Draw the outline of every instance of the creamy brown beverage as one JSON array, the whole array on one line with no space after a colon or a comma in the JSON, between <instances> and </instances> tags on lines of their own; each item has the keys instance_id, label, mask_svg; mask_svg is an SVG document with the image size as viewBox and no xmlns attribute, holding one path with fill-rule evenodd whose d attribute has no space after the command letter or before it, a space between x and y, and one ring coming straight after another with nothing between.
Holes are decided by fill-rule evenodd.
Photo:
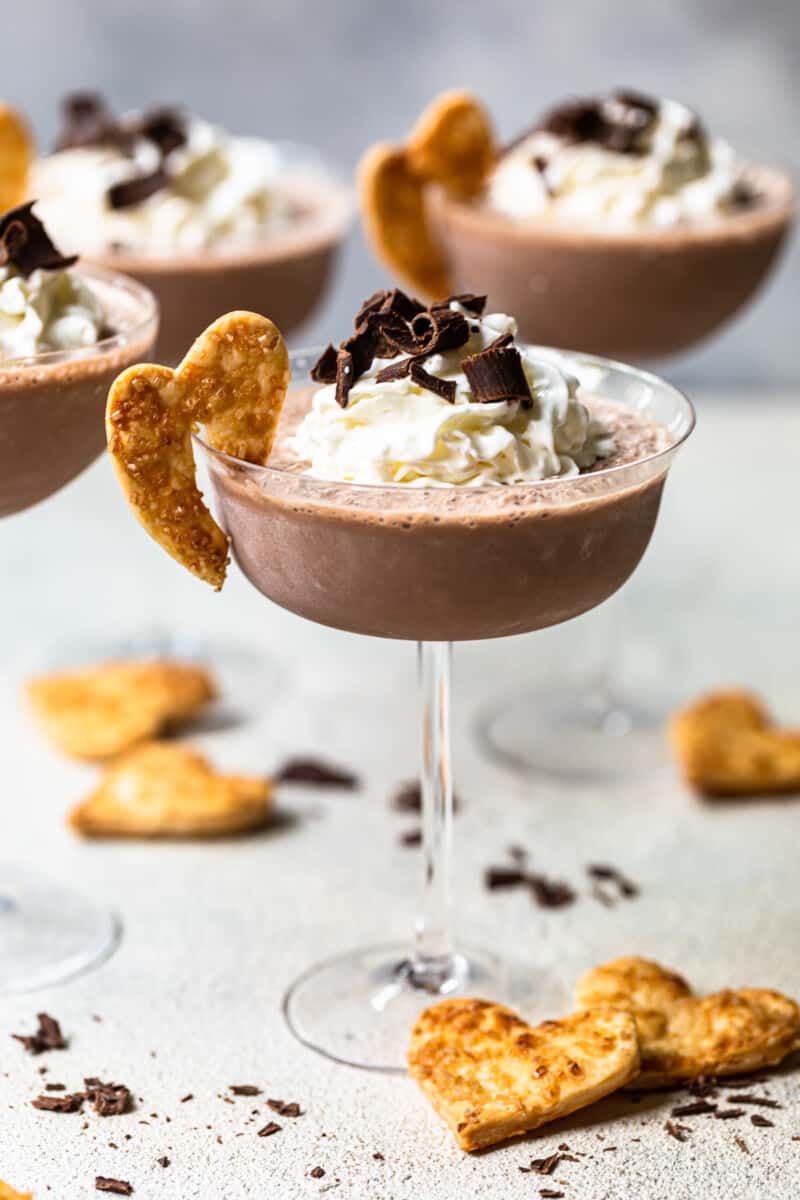
<instances>
[{"instance_id":1,"label":"creamy brown beverage","mask_svg":"<svg viewBox=\"0 0 800 1200\"><path fill-rule=\"evenodd\" d=\"M86 260L125 272L147 285L156 294L162 312L157 357L173 363L182 357L199 331L226 310L268 311L284 333L294 329L309 317L325 292L350 221L350 202L346 191L310 150L232 135L181 110L165 109L115 118L98 97L78 95L65 102L67 121L56 152L35 164L32 185L40 199L41 209L56 235L78 247Z\"/></svg>"},{"instance_id":2,"label":"creamy brown beverage","mask_svg":"<svg viewBox=\"0 0 800 1200\"><path fill-rule=\"evenodd\" d=\"M367 365L362 336L356 334L338 354L330 348L314 371L322 388L301 384L289 393L268 467L260 468L210 453L208 462L223 521L240 567L259 590L284 607L320 623L363 634L426 641L466 640L522 633L567 620L603 601L628 578L647 546L655 523L670 454L679 434L632 408L605 400L569 374L570 359L514 343L515 321L501 314L482 315L482 299L464 296L427 313L401 293L383 293L373 300L413 314L410 337L401 326L379 328L378 354ZM586 379L603 372L575 359L574 368ZM441 323L433 338L427 336L431 321Z\"/></svg>"},{"instance_id":3,"label":"creamy brown beverage","mask_svg":"<svg viewBox=\"0 0 800 1200\"><path fill-rule=\"evenodd\" d=\"M121 276L74 267L74 260L60 256L28 205L0 218L0 244L8 258L0 270L0 518L22 510L55 493L95 459L104 447L103 411L109 386L118 372L152 351L157 325L157 308L148 291Z\"/></svg>"}]
</instances>

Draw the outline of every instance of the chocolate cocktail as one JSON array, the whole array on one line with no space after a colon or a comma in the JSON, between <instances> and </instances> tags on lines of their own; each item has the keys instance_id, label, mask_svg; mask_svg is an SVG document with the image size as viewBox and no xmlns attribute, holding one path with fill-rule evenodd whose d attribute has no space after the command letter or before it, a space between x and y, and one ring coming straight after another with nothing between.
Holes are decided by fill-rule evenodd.
<instances>
[{"instance_id":1,"label":"chocolate cocktail","mask_svg":"<svg viewBox=\"0 0 800 1200\"><path fill-rule=\"evenodd\" d=\"M228 308L269 310L284 331L293 330L311 315L325 291L350 223L350 194L315 151L304 147L233 135L180 109L160 109L114 117L100 97L80 93L65 101L65 124L55 151L34 164L31 185L56 236L79 249L86 259L103 267L122 271L146 284L157 296L162 313L158 357L176 363L199 330Z\"/></svg>"},{"instance_id":2,"label":"chocolate cocktail","mask_svg":"<svg viewBox=\"0 0 800 1200\"><path fill-rule=\"evenodd\" d=\"M0 518L18 513L57 491L97 457L103 446L102 414L109 385L120 370L153 350L158 321L156 301L144 287L115 273L81 268L58 251L29 203L0 216ZM104 906L74 890L45 880L17 864L0 864L0 993L32 990L78 974L101 961L115 946L119 933L115 916Z\"/></svg>"},{"instance_id":3,"label":"chocolate cocktail","mask_svg":"<svg viewBox=\"0 0 800 1200\"><path fill-rule=\"evenodd\" d=\"M288 356L274 325L252 314L230 313L204 333L174 373L146 364L123 373L110 392L107 422L112 457L128 499L151 535L193 572L219 588L225 578L226 536L240 568L265 597L312 620L349 631L418 642L422 685L423 896L414 945L359 949L313 967L289 989L284 1003L289 1024L300 1040L332 1058L373 1069L403 1069L405 1036L416 1013L437 995L479 990L502 994L501 969L491 953L458 950L451 937L449 867L453 799L449 739L450 642L520 633L561 622L606 600L633 572L652 534L669 465L694 424L691 406L681 394L655 377L602 360L517 343L515 320L502 314L484 314L484 297L461 295L428 308L398 291L375 294L359 311L353 336L318 357ZM189 477L189 432L200 424L205 430L194 442L209 470L222 527L212 519Z\"/></svg>"}]
</instances>

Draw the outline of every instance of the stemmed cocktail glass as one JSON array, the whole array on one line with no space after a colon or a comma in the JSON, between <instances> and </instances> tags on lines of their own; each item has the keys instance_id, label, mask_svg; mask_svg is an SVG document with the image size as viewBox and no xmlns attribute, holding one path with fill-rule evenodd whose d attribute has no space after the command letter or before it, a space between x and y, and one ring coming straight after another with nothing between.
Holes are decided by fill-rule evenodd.
<instances>
[{"instance_id":1,"label":"stemmed cocktail glass","mask_svg":"<svg viewBox=\"0 0 800 1200\"><path fill-rule=\"evenodd\" d=\"M677 390L651 375L598 358L539 350L533 352L575 375L588 393L630 408L667 428L668 447L637 461L576 476L505 487L416 487L328 482L286 468L254 466L214 450L197 438L235 558L246 576L267 598L314 621L358 633L417 641L422 699L421 780L423 818L422 895L413 938L405 946L387 945L351 950L312 966L287 990L284 1009L291 1029L302 1042L333 1059L366 1068L402 1071L409 1028L420 1010L440 996L477 993L509 1000L502 964L492 952L464 948L453 938L450 889L453 801L449 720L451 643L528 632L564 621L601 603L625 582L643 554L653 530L667 471L695 422L691 405ZM296 354L292 360L293 388L307 388L315 354Z\"/></svg>"}]
</instances>

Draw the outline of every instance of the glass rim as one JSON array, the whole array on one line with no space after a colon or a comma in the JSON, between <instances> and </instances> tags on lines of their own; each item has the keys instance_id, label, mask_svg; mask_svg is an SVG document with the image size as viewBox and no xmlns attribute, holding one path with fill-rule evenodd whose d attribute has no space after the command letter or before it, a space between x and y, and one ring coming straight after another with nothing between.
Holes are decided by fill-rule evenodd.
<instances>
[{"instance_id":1,"label":"glass rim","mask_svg":"<svg viewBox=\"0 0 800 1200\"><path fill-rule=\"evenodd\" d=\"M427 491L471 495L497 491L498 487L519 492L544 489L567 484L580 487L582 481L620 480L620 487L626 486L623 477L638 469L664 460L666 470L670 459L691 434L696 424L696 413L693 403L681 389L650 371L611 359L586 353L526 343L527 349L540 356L540 360L551 365L554 359L565 359L565 365L571 360L586 367L609 370L628 379L661 391L672 396L683 413L686 425L669 445L643 457L626 462L573 475L557 475L538 480L501 484L482 484L478 485L450 484L367 483L355 481L325 479L307 474L301 474L288 468L250 463L214 448L195 430L191 437L209 457L258 478L293 479L312 489L328 490L332 487L352 489L364 494L373 494L387 491L394 495L406 493L411 497ZM290 351L290 368L298 361L315 361L325 348L320 346Z\"/></svg>"},{"instance_id":2,"label":"glass rim","mask_svg":"<svg viewBox=\"0 0 800 1200\"><path fill-rule=\"evenodd\" d=\"M159 318L159 304L151 289L137 280L120 271L93 265L84 265L80 262L69 269L90 285L95 281L127 294L135 302L143 306L144 315L128 328L111 333L88 345L44 351L29 355L19 355L12 358L0 358L0 377L6 369L42 367L105 354L128 345L144 334L150 325Z\"/></svg>"}]
</instances>

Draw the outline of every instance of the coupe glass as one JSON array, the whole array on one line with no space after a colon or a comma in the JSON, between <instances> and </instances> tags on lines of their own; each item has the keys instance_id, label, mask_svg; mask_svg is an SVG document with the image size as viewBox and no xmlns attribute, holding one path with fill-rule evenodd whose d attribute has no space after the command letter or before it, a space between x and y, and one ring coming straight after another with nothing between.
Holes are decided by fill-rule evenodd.
<instances>
[{"instance_id":1,"label":"coupe glass","mask_svg":"<svg viewBox=\"0 0 800 1200\"><path fill-rule=\"evenodd\" d=\"M674 388L651 375L599 359L536 350L537 357L564 365L588 392L625 405L668 428L669 447L641 460L575 477L507 487L441 488L331 483L288 469L254 466L219 453L197 438L237 564L258 590L282 607L322 624L362 634L404 639L418 643L421 694L422 892L413 936L407 944L363 947L313 965L289 988L283 1004L289 1026L301 1042L334 1060L377 1070L403 1070L409 1029L421 1010L443 996L476 993L509 1000L509 973L494 952L464 946L454 940L451 917L452 769L449 727L451 642L525 633L564 621L601 603L629 578L651 537L668 468L695 423L691 403ZM309 388L309 369L317 354L307 353L292 356L293 388Z\"/></svg>"},{"instance_id":2,"label":"coupe glass","mask_svg":"<svg viewBox=\"0 0 800 1200\"><path fill-rule=\"evenodd\" d=\"M105 310L111 315L115 330L94 345L74 350L48 352L0 363L0 518L23 511L60 489L96 458L105 445L103 416L108 388L117 374L132 363L149 357L159 325L156 301L147 288L115 272L80 268L78 274L101 297ZM42 879L38 873L16 863L0 863L0 994L38 989L77 975L104 960L117 945L120 929L116 916L106 907L76 889Z\"/></svg>"}]
</instances>

